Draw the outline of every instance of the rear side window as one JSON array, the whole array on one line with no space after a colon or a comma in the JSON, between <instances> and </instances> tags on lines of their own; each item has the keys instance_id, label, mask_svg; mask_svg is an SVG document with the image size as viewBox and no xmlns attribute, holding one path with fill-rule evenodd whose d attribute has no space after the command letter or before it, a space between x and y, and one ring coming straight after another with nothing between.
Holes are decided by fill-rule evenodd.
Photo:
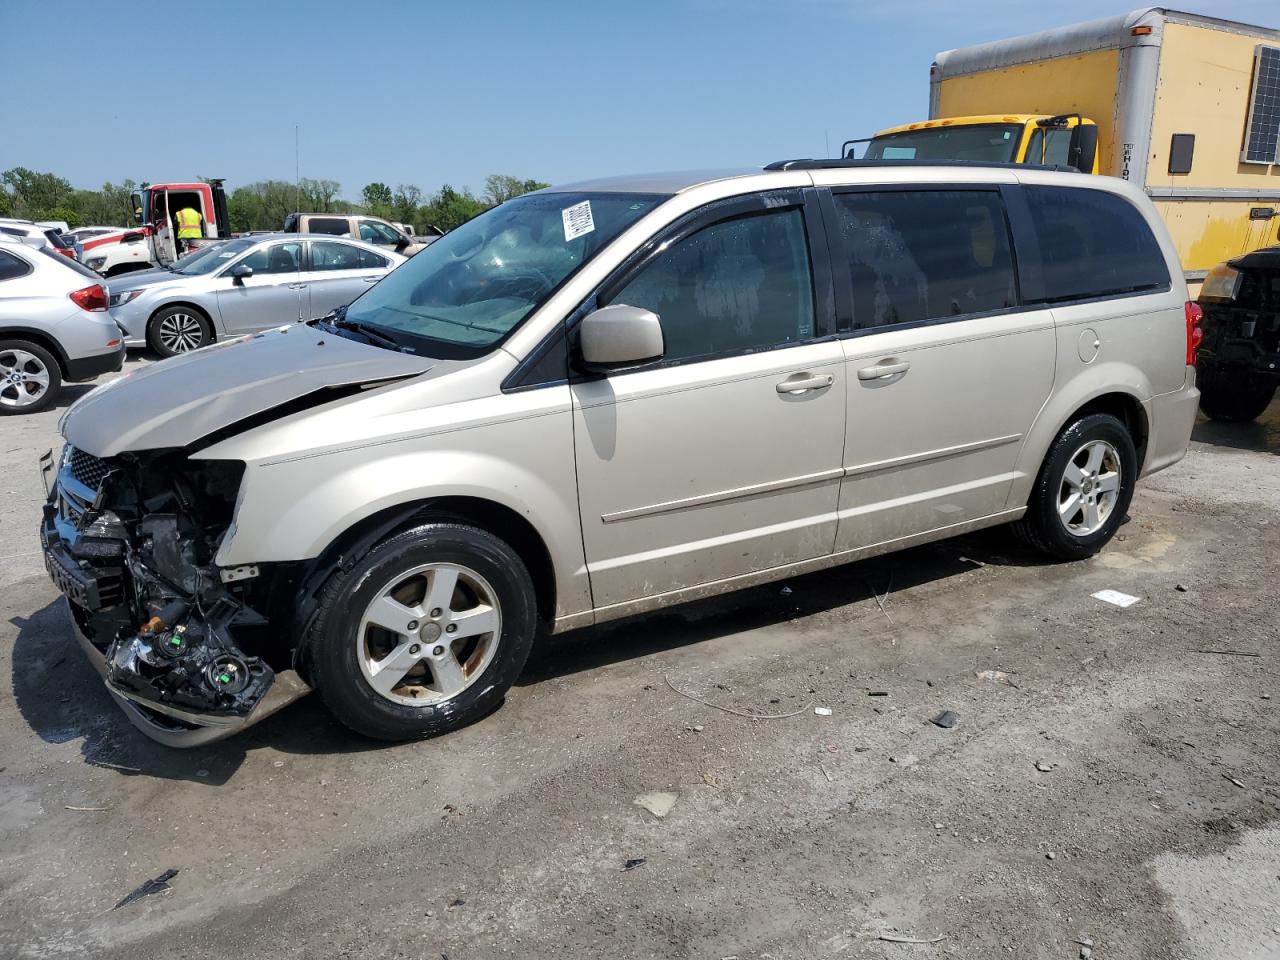
<instances>
[{"instance_id":1,"label":"rear side window","mask_svg":"<svg viewBox=\"0 0 1280 960\"><path fill-rule=\"evenodd\" d=\"M350 235L351 230L350 221L344 218L311 217L308 223L307 232L344 236Z\"/></svg>"},{"instance_id":2,"label":"rear side window","mask_svg":"<svg viewBox=\"0 0 1280 960\"><path fill-rule=\"evenodd\" d=\"M1030 209L1032 225L1040 248L1043 277L1043 302L1055 302L1167 289L1171 281L1163 253L1142 213L1124 198L1101 190L1065 187L1031 186L1023 187Z\"/></svg>"},{"instance_id":3,"label":"rear side window","mask_svg":"<svg viewBox=\"0 0 1280 960\"><path fill-rule=\"evenodd\" d=\"M833 253L848 264L855 330L984 313L1017 305L1017 294L1008 225L998 191L949 190L910 190L835 194L840 248Z\"/></svg>"},{"instance_id":4,"label":"rear side window","mask_svg":"<svg viewBox=\"0 0 1280 960\"><path fill-rule=\"evenodd\" d=\"M0 281L11 280L25 275L31 272L31 267L25 261L14 255L4 251L0 251Z\"/></svg>"},{"instance_id":5,"label":"rear side window","mask_svg":"<svg viewBox=\"0 0 1280 960\"><path fill-rule=\"evenodd\" d=\"M387 266L386 258L367 250L348 244L331 241L313 241L311 246L312 270L323 271L367 269L379 269Z\"/></svg>"},{"instance_id":6,"label":"rear side window","mask_svg":"<svg viewBox=\"0 0 1280 960\"><path fill-rule=\"evenodd\" d=\"M812 278L803 215L797 207L725 220L706 227L682 239L645 266L612 297L610 301L651 310L661 318L667 361L725 356L812 338L815 324Z\"/></svg>"}]
</instances>

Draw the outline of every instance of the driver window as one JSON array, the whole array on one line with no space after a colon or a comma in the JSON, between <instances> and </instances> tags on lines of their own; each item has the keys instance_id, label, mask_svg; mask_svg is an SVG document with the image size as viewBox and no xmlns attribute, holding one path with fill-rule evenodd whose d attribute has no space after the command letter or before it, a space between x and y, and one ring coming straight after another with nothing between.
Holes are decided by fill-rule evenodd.
<instances>
[{"instance_id":1,"label":"driver window","mask_svg":"<svg viewBox=\"0 0 1280 960\"><path fill-rule=\"evenodd\" d=\"M247 255L240 263L252 268L255 275L269 274L293 273L299 271L301 260L301 242L286 242L260 248Z\"/></svg>"},{"instance_id":2,"label":"driver window","mask_svg":"<svg viewBox=\"0 0 1280 960\"><path fill-rule=\"evenodd\" d=\"M360 239L371 243L385 245L397 245L402 239L391 229L384 224L368 220L360 220L359 225Z\"/></svg>"},{"instance_id":3,"label":"driver window","mask_svg":"<svg viewBox=\"0 0 1280 960\"><path fill-rule=\"evenodd\" d=\"M813 338L815 319L809 254L802 212L798 207L745 216L716 223L687 237L642 268L610 301L651 310L660 317L666 348L665 359L714 358Z\"/></svg>"}]
</instances>

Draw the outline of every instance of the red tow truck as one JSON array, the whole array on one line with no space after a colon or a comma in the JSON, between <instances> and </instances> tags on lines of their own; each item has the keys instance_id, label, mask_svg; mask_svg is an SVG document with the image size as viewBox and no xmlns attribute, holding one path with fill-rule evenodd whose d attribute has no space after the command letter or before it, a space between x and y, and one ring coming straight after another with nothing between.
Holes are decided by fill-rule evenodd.
<instances>
[{"instance_id":1,"label":"red tow truck","mask_svg":"<svg viewBox=\"0 0 1280 960\"><path fill-rule=\"evenodd\" d=\"M231 237L226 197L222 179L211 179L206 182L171 182L147 184L131 194L136 226L94 238L84 243L84 263L106 277L172 263L178 256L173 213L189 206L201 213L203 237L190 243L191 248Z\"/></svg>"}]
</instances>

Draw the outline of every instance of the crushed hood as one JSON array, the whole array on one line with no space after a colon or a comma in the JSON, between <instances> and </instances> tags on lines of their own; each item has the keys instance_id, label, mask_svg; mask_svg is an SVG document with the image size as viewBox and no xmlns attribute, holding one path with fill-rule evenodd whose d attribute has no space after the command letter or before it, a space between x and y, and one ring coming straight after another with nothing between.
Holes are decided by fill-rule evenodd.
<instances>
[{"instance_id":1,"label":"crushed hood","mask_svg":"<svg viewBox=\"0 0 1280 960\"><path fill-rule=\"evenodd\" d=\"M68 410L59 426L64 438L74 446L98 457L111 457L124 452L183 447L224 428L304 396L328 388L377 383L414 376L428 371L435 361L364 344L300 324L215 345L138 369L89 393Z\"/></svg>"}]
</instances>

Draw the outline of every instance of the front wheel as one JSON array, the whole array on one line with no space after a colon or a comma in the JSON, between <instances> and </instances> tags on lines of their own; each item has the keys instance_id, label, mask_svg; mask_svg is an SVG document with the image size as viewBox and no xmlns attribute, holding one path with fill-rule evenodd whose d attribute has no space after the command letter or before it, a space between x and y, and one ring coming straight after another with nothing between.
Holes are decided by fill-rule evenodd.
<instances>
[{"instance_id":1,"label":"front wheel","mask_svg":"<svg viewBox=\"0 0 1280 960\"><path fill-rule=\"evenodd\" d=\"M1138 470L1136 450L1130 432L1120 420L1107 414L1090 414L1069 423L1050 447L1030 496L1026 515L1015 524L1015 530L1028 545L1057 560L1076 560L1094 555L1110 540L1123 521L1133 496Z\"/></svg>"},{"instance_id":2,"label":"front wheel","mask_svg":"<svg viewBox=\"0 0 1280 960\"><path fill-rule=\"evenodd\" d=\"M426 523L381 543L349 570L334 577L322 590L317 618L307 644L313 682L337 719L357 732L376 739L402 741L440 734L474 721L497 707L525 664L536 629L536 602L531 579L520 557L504 542L480 529L453 522Z\"/></svg>"},{"instance_id":3,"label":"front wheel","mask_svg":"<svg viewBox=\"0 0 1280 960\"><path fill-rule=\"evenodd\" d=\"M1215 421L1243 423L1253 421L1265 411L1272 401L1276 392L1275 383L1250 379L1247 375L1233 379L1218 373L1201 372L1197 384L1201 393L1199 405L1206 416Z\"/></svg>"},{"instance_id":4,"label":"front wheel","mask_svg":"<svg viewBox=\"0 0 1280 960\"><path fill-rule=\"evenodd\" d=\"M197 309L183 305L177 305L162 309L153 316L148 324L147 339L153 350L163 357L167 358L198 349L211 343L213 339L212 325L207 317Z\"/></svg>"}]
</instances>

